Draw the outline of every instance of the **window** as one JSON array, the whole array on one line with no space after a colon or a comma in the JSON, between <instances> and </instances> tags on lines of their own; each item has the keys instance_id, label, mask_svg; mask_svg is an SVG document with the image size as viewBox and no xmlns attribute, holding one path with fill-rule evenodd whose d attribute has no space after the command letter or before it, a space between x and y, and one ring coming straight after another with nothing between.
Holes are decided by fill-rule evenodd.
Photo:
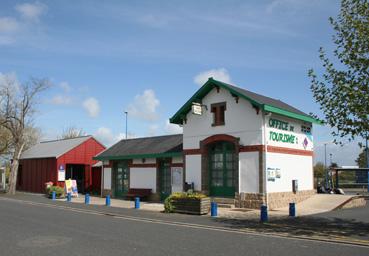
<instances>
[{"instance_id":1,"label":"window","mask_svg":"<svg viewBox=\"0 0 369 256\"><path fill-rule=\"evenodd\" d=\"M211 111L213 114L213 122L212 126L218 126L225 125L225 119L226 103L224 102L220 103L216 103L211 105Z\"/></svg>"},{"instance_id":2,"label":"window","mask_svg":"<svg viewBox=\"0 0 369 256\"><path fill-rule=\"evenodd\" d=\"M301 132L308 134L311 133L311 127L309 126L302 125L301 128Z\"/></svg>"}]
</instances>

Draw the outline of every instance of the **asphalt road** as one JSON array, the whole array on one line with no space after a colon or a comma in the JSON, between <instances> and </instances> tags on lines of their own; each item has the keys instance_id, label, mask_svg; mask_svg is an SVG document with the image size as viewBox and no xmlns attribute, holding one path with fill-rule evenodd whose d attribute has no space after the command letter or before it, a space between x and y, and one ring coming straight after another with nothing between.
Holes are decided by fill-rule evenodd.
<instances>
[{"instance_id":1,"label":"asphalt road","mask_svg":"<svg viewBox=\"0 0 369 256\"><path fill-rule=\"evenodd\" d=\"M15 200L4 200L0 197L0 255L115 255L229 255L233 254L242 255L343 255L369 255L369 248L342 244L321 242L252 234L215 229L182 225L178 225L171 222L160 221L154 222L142 217L135 218L100 215L95 212L89 212L82 208L74 209L41 205L34 205ZM131 215L134 215L135 211L131 209Z\"/></svg>"}]
</instances>

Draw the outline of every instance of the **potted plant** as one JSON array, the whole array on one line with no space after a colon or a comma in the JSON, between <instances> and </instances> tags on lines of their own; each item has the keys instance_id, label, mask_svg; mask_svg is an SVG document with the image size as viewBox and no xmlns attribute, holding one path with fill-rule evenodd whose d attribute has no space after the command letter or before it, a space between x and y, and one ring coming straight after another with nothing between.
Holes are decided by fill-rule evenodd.
<instances>
[{"instance_id":1,"label":"potted plant","mask_svg":"<svg viewBox=\"0 0 369 256\"><path fill-rule=\"evenodd\" d=\"M50 198L52 198L52 193L55 192L56 194L56 198L59 199L64 198L65 196L65 191L63 187L57 186L49 186L46 190L46 195Z\"/></svg>"},{"instance_id":2,"label":"potted plant","mask_svg":"<svg viewBox=\"0 0 369 256\"><path fill-rule=\"evenodd\" d=\"M202 194L194 192L183 192L179 193L174 193L169 196L165 201L164 205L165 209L165 212L172 212L179 213L194 214L201 215L208 214L210 210L210 198Z\"/></svg>"}]
</instances>

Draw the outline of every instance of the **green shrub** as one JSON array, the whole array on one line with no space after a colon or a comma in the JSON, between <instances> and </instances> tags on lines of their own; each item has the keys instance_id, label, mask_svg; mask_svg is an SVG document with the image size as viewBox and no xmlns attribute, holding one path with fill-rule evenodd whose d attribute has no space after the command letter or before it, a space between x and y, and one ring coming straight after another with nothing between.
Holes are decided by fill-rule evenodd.
<instances>
[{"instance_id":1,"label":"green shrub","mask_svg":"<svg viewBox=\"0 0 369 256\"><path fill-rule=\"evenodd\" d=\"M182 199L201 200L202 198L206 198L207 196L200 193L194 192L175 192L165 199L164 204L164 211L167 213L171 213L173 212L175 208L172 203L174 199L175 200Z\"/></svg>"},{"instance_id":2,"label":"green shrub","mask_svg":"<svg viewBox=\"0 0 369 256\"><path fill-rule=\"evenodd\" d=\"M57 198L61 198L65 197L65 192L63 187L57 186L49 186L51 187L47 188L46 194L51 198L52 196L52 192L54 191L56 192L56 196Z\"/></svg>"}]
</instances>

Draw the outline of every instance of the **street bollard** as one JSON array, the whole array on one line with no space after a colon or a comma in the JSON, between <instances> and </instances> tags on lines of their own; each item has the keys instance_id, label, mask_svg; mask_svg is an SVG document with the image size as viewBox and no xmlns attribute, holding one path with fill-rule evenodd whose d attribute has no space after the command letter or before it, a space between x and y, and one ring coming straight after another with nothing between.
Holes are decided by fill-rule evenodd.
<instances>
[{"instance_id":1,"label":"street bollard","mask_svg":"<svg viewBox=\"0 0 369 256\"><path fill-rule=\"evenodd\" d=\"M106 196L106 200L105 204L106 206L110 206L111 204L110 195L108 195Z\"/></svg>"},{"instance_id":2,"label":"street bollard","mask_svg":"<svg viewBox=\"0 0 369 256\"><path fill-rule=\"evenodd\" d=\"M139 209L140 207L140 198L139 197L135 197L135 209Z\"/></svg>"},{"instance_id":3,"label":"street bollard","mask_svg":"<svg viewBox=\"0 0 369 256\"><path fill-rule=\"evenodd\" d=\"M262 205L261 208L260 221L263 222L268 222L268 210L266 205Z\"/></svg>"},{"instance_id":4,"label":"street bollard","mask_svg":"<svg viewBox=\"0 0 369 256\"><path fill-rule=\"evenodd\" d=\"M67 194L67 202L71 202L72 200L72 196L70 192L68 193Z\"/></svg>"},{"instance_id":5,"label":"street bollard","mask_svg":"<svg viewBox=\"0 0 369 256\"><path fill-rule=\"evenodd\" d=\"M211 202L211 217L217 217L218 213L217 209L218 207L216 202Z\"/></svg>"},{"instance_id":6,"label":"street bollard","mask_svg":"<svg viewBox=\"0 0 369 256\"><path fill-rule=\"evenodd\" d=\"M368 187L367 187L367 192L369 192L369 170L367 174L368 175ZM368 163L368 166L367 166L369 168L369 163ZM368 161L369 162L369 161Z\"/></svg>"},{"instance_id":7,"label":"street bollard","mask_svg":"<svg viewBox=\"0 0 369 256\"><path fill-rule=\"evenodd\" d=\"M56 193L54 190L52 193L52 200L55 201L56 199Z\"/></svg>"},{"instance_id":8,"label":"street bollard","mask_svg":"<svg viewBox=\"0 0 369 256\"><path fill-rule=\"evenodd\" d=\"M85 195L85 203L86 205L90 204L90 196L87 192Z\"/></svg>"},{"instance_id":9,"label":"street bollard","mask_svg":"<svg viewBox=\"0 0 369 256\"><path fill-rule=\"evenodd\" d=\"M289 206L289 216L292 217L296 217L296 210L295 203L290 203Z\"/></svg>"}]
</instances>

